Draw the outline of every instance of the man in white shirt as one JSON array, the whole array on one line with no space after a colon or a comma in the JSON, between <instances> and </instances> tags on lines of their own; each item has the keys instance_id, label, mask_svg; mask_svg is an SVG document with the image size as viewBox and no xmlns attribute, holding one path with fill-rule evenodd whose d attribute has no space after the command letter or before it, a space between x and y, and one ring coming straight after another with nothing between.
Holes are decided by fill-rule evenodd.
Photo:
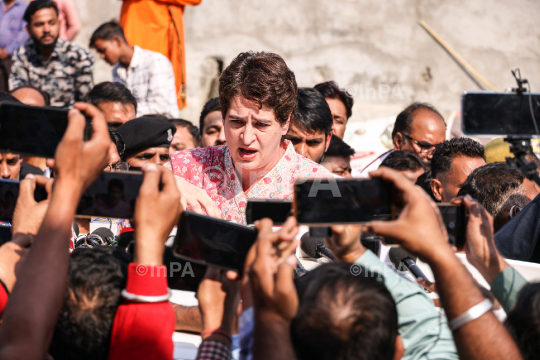
<instances>
[{"instance_id":1,"label":"man in white shirt","mask_svg":"<svg viewBox=\"0 0 540 360\"><path fill-rule=\"evenodd\" d=\"M95 48L103 59L110 65L114 65L113 72L113 81L121 83L129 89L137 100L137 117L149 114L163 114L173 117L179 117L174 72L171 62L162 54L135 46L133 47L128 44L121 26L116 22L112 21L101 25L93 34L90 41L90 47Z\"/></svg>"}]
</instances>

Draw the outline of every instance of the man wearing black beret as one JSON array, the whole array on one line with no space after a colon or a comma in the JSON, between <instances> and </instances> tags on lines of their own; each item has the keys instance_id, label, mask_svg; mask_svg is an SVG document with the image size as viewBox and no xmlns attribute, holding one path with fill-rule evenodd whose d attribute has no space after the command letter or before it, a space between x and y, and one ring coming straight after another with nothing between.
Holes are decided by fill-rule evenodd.
<instances>
[{"instance_id":1,"label":"man wearing black beret","mask_svg":"<svg viewBox=\"0 0 540 360\"><path fill-rule=\"evenodd\" d=\"M162 165L170 160L169 151L170 144L176 131L176 127L167 121L152 117L141 117L129 121L119 127L117 131L123 138L125 145L125 152L124 159L129 165L131 170L138 170L147 163L154 163L158 165Z\"/></svg>"}]
</instances>

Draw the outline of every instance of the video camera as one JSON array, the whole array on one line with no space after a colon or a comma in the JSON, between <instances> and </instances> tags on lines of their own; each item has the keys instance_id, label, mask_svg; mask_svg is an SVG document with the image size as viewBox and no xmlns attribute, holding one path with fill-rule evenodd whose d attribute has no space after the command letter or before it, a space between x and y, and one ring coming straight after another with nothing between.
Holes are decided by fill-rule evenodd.
<instances>
[{"instance_id":1,"label":"video camera","mask_svg":"<svg viewBox=\"0 0 540 360\"><path fill-rule=\"evenodd\" d=\"M510 151L514 154L514 158L506 158L508 164L521 170L526 177L540 185L540 179L535 162L530 161L531 156L537 156L533 153L530 141L532 137L540 137L540 129L538 123L540 119L540 93L531 93L528 79L522 79L519 69L511 71L519 87L503 93L491 91L466 91L462 93L461 101L462 113L462 132L467 135L473 135L506 136L505 140L509 143ZM525 92L524 84L528 85L530 91Z\"/></svg>"}]
</instances>

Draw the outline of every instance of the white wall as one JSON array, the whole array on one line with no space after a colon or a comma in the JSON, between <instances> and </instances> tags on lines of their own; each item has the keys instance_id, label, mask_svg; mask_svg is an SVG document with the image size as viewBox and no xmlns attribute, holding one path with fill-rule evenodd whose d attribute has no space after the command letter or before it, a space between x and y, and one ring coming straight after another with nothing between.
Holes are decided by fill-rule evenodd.
<instances>
[{"instance_id":1,"label":"white wall","mask_svg":"<svg viewBox=\"0 0 540 360\"><path fill-rule=\"evenodd\" d=\"M355 95L354 121L393 115L413 100L429 101L441 110L445 116L458 109L460 94L463 90L478 88L449 56L417 23L421 17L451 46L500 91L515 85L509 69L519 67L524 77L530 80L533 91L540 91L540 0L489 1L471 0L398 0L392 1L342 0L203 0L200 6L186 8L185 20L189 107L182 112L182 116L197 123L200 110L208 95L213 65L210 57L217 56L223 58L226 66L239 52L250 50L272 51L282 55L295 73L300 86L312 86L321 81L334 80ZM100 23L119 17L120 0L75 0L83 23L83 30L75 41L87 46L90 34ZM110 67L98 59L96 69L96 81L110 79ZM368 87L374 88L368 100L366 93ZM389 90L388 94L379 93L379 84L382 91ZM393 89L395 98L390 99Z\"/></svg>"}]
</instances>

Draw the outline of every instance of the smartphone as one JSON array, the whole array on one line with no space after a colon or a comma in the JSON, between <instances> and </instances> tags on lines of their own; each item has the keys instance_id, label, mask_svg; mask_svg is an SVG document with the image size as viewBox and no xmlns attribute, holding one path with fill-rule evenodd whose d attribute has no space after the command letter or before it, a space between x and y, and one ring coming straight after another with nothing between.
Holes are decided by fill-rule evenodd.
<instances>
[{"instance_id":1,"label":"smartphone","mask_svg":"<svg viewBox=\"0 0 540 360\"><path fill-rule=\"evenodd\" d=\"M463 248L465 244L466 240L466 227L467 223L466 210L463 205L458 205L447 203L441 203L437 204L440 212L448 234L450 244L454 245L459 249Z\"/></svg>"},{"instance_id":2,"label":"smartphone","mask_svg":"<svg viewBox=\"0 0 540 360\"><path fill-rule=\"evenodd\" d=\"M225 220L217 219L206 216L184 211L179 219L177 234L174 241L173 248L173 252L176 257L195 263L217 267L226 270L232 270L242 274L244 265L245 259L249 250L257 238L257 230L251 227L236 224Z\"/></svg>"},{"instance_id":3,"label":"smartphone","mask_svg":"<svg viewBox=\"0 0 540 360\"><path fill-rule=\"evenodd\" d=\"M292 201L287 200L265 199L249 199L246 208L246 218L248 224L252 224L256 221L265 218L269 218L273 221L274 225L282 225L292 213Z\"/></svg>"},{"instance_id":4,"label":"smartphone","mask_svg":"<svg viewBox=\"0 0 540 360\"><path fill-rule=\"evenodd\" d=\"M16 203L19 195L20 185L19 181L8 180L2 179L0 182L0 221L12 222L13 215L15 208ZM34 199L38 202L42 201L47 199L47 193L44 187L36 186L34 193Z\"/></svg>"},{"instance_id":5,"label":"smartphone","mask_svg":"<svg viewBox=\"0 0 540 360\"><path fill-rule=\"evenodd\" d=\"M103 172L86 191L81 198L77 208L77 216L89 218L94 217L117 218L129 219L133 217L134 213L135 205L143 179L142 172L136 171L130 171L126 172Z\"/></svg>"},{"instance_id":6,"label":"smartphone","mask_svg":"<svg viewBox=\"0 0 540 360\"><path fill-rule=\"evenodd\" d=\"M0 104L0 151L40 157L53 158L57 147L65 132L68 124L68 110L64 109L49 107L39 107L27 105L7 101ZM87 117L84 138L87 141L91 136L91 121Z\"/></svg>"},{"instance_id":7,"label":"smartphone","mask_svg":"<svg viewBox=\"0 0 540 360\"><path fill-rule=\"evenodd\" d=\"M312 226L330 226L334 224L360 224L375 220L391 220L394 216L395 211L392 199L393 185L380 179L330 179L328 180L311 180L296 183L293 205L293 213L299 223Z\"/></svg>"},{"instance_id":8,"label":"smartphone","mask_svg":"<svg viewBox=\"0 0 540 360\"><path fill-rule=\"evenodd\" d=\"M537 134L535 123L531 114L531 108L538 127L540 128L540 93L525 93L521 94L513 93L501 93L489 91L464 91L461 96L462 118L462 131L468 135L507 135L529 137Z\"/></svg>"},{"instance_id":9,"label":"smartphone","mask_svg":"<svg viewBox=\"0 0 540 360\"><path fill-rule=\"evenodd\" d=\"M167 268L168 287L171 289L178 290L196 292L206 273L209 266L183 258L178 258L174 253L172 247L166 247L164 254L163 264L165 264Z\"/></svg>"},{"instance_id":10,"label":"smartphone","mask_svg":"<svg viewBox=\"0 0 540 360\"><path fill-rule=\"evenodd\" d=\"M438 203L437 205L441 214L442 219L445 225L448 235L450 244L455 246L459 249L464 247L466 239L465 235L467 220L466 208L462 205L457 205L449 203ZM394 239L386 237L381 237L383 244L389 246L399 246L397 241Z\"/></svg>"}]
</instances>

